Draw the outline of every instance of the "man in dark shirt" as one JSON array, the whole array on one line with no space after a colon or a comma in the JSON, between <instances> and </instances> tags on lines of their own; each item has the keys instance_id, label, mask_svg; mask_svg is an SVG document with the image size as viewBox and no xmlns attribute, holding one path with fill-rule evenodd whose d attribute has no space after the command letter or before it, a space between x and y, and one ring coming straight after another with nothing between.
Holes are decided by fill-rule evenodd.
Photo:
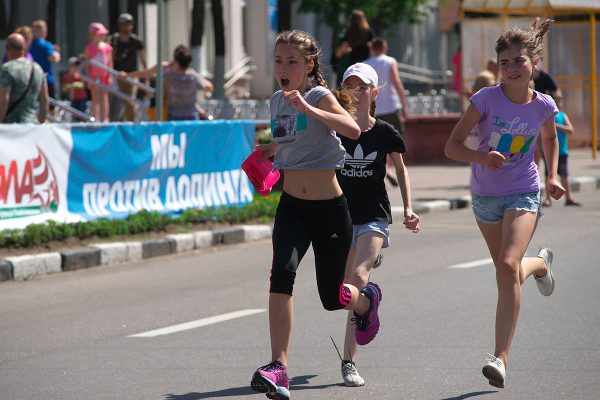
<instances>
[{"instance_id":1,"label":"man in dark shirt","mask_svg":"<svg viewBox=\"0 0 600 400\"><path fill-rule=\"evenodd\" d=\"M549 95L554 96L557 90L558 90L558 86L550 74L538 68L538 69L534 70L534 89L539 92L545 94Z\"/></svg>"},{"instance_id":2,"label":"man in dark shirt","mask_svg":"<svg viewBox=\"0 0 600 400\"><path fill-rule=\"evenodd\" d=\"M539 67L534 70L533 76L534 84L534 89L538 92L549 95L553 97L559 92L558 86L550 74L544 71ZM547 162L543 156L543 150L541 142L541 134L537 141L536 150L534 155L534 159L537 165L539 165L540 161Z\"/></svg>"},{"instance_id":3,"label":"man in dark shirt","mask_svg":"<svg viewBox=\"0 0 600 400\"><path fill-rule=\"evenodd\" d=\"M145 49L143 41L133 32L134 24L134 20L132 14L124 13L118 17L118 30L120 31L110 36L109 43L113 48L113 54L114 68L119 71L130 72L138 70L138 56L143 69L147 69ZM136 117L135 107L131 104L124 101L122 104L124 108L123 121L135 121ZM136 87L123 80L118 79L117 83L119 90L133 97L136 95Z\"/></svg>"}]
</instances>

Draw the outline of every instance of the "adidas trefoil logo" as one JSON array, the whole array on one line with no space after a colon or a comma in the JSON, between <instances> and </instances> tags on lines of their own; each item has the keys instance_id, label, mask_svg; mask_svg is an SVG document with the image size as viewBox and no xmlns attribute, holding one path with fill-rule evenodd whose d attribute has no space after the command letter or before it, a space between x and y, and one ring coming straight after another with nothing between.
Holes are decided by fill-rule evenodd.
<instances>
[{"instance_id":1,"label":"adidas trefoil logo","mask_svg":"<svg viewBox=\"0 0 600 400\"><path fill-rule=\"evenodd\" d=\"M373 163L377 155L376 151L364 156L363 150L360 144L355 148L353 156L346 152L345 159L345 165L348 165L353 168L344 168L341 170L341 174L348 177L369 177L373 175L373 171L368 169L364 170L365 167Z\"/></svg>"}]
</instances>

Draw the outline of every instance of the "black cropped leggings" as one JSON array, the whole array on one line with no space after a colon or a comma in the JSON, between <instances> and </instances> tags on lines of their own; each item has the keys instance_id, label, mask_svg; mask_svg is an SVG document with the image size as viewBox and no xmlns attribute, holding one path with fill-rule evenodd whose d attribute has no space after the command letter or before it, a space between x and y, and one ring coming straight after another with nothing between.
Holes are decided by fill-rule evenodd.
<instances>
[{"instance_id":1,"label":"black cropped leggings","mask_svg":"<svg viewBox=\"0 0 600 400\"><path fill-rule=\"evenodd\" d=\"M349 301L349 292L343 285L346 261L351 244L352 226L345 195L329 200L305 200L296 198L284 192L277 208L273 232L273 261L270 280L270 292L292 295L294 282L299 264L312 242L315 259L315 266L318 292L324 308L328 310L336 310L344 308Z\"/></svg>"}]
</instances>

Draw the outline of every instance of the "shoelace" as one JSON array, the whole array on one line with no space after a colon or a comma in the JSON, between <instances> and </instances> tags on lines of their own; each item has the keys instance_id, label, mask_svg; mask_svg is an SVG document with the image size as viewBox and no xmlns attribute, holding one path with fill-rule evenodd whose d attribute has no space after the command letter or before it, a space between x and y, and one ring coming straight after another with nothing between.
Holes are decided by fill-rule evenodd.
<instances>
[{"instance_id":1,"label":"shoelace","mask_svg":"<svg viewBox=\"0 0 600 400\"><path fill-rule=\"evenodd\" d=\"M368 322L368 313L364 315L366 316L358 316L354 313L355 317L351 318L351 324L356 325L358 330L364 330L367 328Z\"/></svg>"},{"instance_id":2,"label":"shoelace","mask_svg":"<svg viewBox=\"0 0 600 400\"><path fill-rule=\"evenodd\" d=\"M487 362L490 362L495 364L498 368L502 367L503 363L502 360L501 360L495 356L489 353L485 353L487 354L486 359Z\"/></svg>"},{"instance_id":3,"label":"shoelace","mask_svg":"<svg viewBox=\"0 0 600 400\"><path fill-rule=\"evenodd\" d=\"M261 370L269 372L276 372L283 371L284 369L284 367L278 362L273 362L259 368L261 369Z\"/></svg>"},{"instance_id":4,"label":"shoelace","mask_svg":"<svg viewBox=\"0 0 600 400\"><path fill-rule=\"evenodd\" d=\"M342 368L344 375L348 375L352 374L353 375L358 373L356 368L354 362L342 362Z\"/></svg>"}]
</instances>

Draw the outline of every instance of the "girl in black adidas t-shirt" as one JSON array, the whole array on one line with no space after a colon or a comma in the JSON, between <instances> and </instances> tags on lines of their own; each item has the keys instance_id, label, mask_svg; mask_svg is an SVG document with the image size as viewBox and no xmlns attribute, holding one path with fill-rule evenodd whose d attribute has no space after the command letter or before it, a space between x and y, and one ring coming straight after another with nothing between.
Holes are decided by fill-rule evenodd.
<instances>
[{"instance_id":1,"label":"girl in black adidas t-shirt","mask_svg":"<svg viewBox=\"0 0 600 400\"><path fill-rule=\"evenodd\" d=\"M419 217L412 211L410 191L410 180L401 154L406 151L402 136L392 125L374 118L375 99L378 93L378 79L376 71L369 65L358 62L347 69L343 77L343 87L353 92L356 100L357 122L363 132L358 139L354 140L339 135L346 152L344 168L337 171L337 178L347 199L353 226L353 235L352 246L347 260L345 281L361 288L367 284L371 269L377 261L381 262L381 248L388 247L389 233L389 225L392 221L391 208L385 185L386 169L386 157L391 157L395 168L404 204L404 226L415 233L419 231ZM352 323L353 313L350 312L347 320L342 369L342 375L347 386L362 386L365 380L358 374L353 360L357 351L357 344Z\"/></svg>"}]
</instances>

